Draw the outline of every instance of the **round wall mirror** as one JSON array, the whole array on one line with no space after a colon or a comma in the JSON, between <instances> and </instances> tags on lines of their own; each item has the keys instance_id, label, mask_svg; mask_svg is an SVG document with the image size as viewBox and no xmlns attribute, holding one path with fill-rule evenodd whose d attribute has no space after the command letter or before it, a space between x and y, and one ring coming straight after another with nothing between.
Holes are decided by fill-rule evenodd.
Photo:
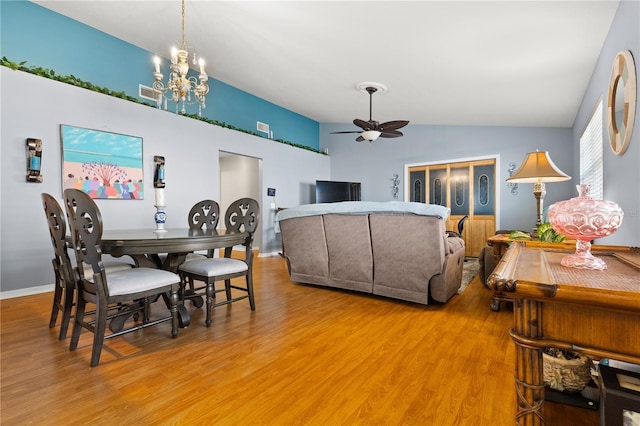
<instances>
[{"instance_id":1,"label":"round wall mirror","mask_svg":"<svg viewBox=\"0 0 640 426\"><path fill-rule=\"evenodd\" d=\"M612 68L608 92L607 115L607 125L611 148L614 154L621 155L626 151L630 141L633 127L636 105L636 74L634 62L631 52L627 50L621 52L616 55Z\"/></svg>"}]
</instances>

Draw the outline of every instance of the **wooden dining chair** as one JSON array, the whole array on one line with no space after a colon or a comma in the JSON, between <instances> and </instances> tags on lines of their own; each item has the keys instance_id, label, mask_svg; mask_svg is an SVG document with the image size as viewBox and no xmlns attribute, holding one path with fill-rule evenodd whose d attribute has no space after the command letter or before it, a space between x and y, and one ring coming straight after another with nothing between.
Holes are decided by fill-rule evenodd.
<instances>
[{"instance_id":1,"label":"wooden dining chair","mask_svg":"<svg viewBox=\"0 0 640 426\"><path fill-rule=\"evenodd\" d=\"M216 201L207 199L195 203L190 210L187 219L190 230L216 230L219 220L219 214L220 210L219 205ZM183 282L181 286L180 297L181 301L188 299L198 308L203 307L202 291L205 287L196 288L192 277L183 276L182 278L188 279L189 289L187 289ZM200 260L206 258L213 258L215 250L211 249L206 254L198 253L188 253L186 257L185 261ZM214 299L216 291L214 286Z\"/></svg>"},{"instance_id":2,"label":"wooden dining chair","mask_svg":"<svg viewBox=\"0 0 640 426\"><path fill-rule=\"evenodd\" d=\"M227 304L248 298L251 310L255 310L255 300L253 287L252 270L253 255L252 250L253 236L259 223L260 207L256 200L248 198L241 198L230 205L225 214L225 224L227 232L248 232L244 245L245 249L244 259L231 258L233 246L225 248L224 257L199 259L184 262L178 269L184 283L185 279L205 282L206 308L206 316L205 323L208 328L211 323L211 312L213 307ZM213 284L217 281L224 281L227 299L214 304L215 288ZM246 280L246 287L231 284L231 279L244 276ZM235 297L232 294L232 289L239 290L245 293Z\"/></svg>"},{"instance_id":3,"label":"wooden dining chair","mask_svg":"<svg viewBox=\"0 0 640 426\"><path fill-rule=\"evenodd\" d=\"M72 314L77 277L77 272L68 253L67 242L67 224L64 210L53 196L47 193L42 193L41 197L47 221L54 254L52 261L55 281L54 295L50 319L49 328L55 327L59 313L62 313L59 336L59 340L65 340L67 333L68 327ZM104 263L107 272L133 268L132 264L126 262L113 261Z\"/></svg>"},{"instance_id":4,"label":"wooden dining chair","mask_svg":"<svg viewBox=\"0 0 640 426\"><path fill-rule=\"evenodd\" d=\"M68 253L66 239L67 227L64 212L54 197L47 193L42 193L41 196L54 252L54 256L52 262L55 280L55 285L53 301L49 325L49 329L55 327L59 312L63 313L60 326L59 339L64 340L66 336L73 309L75 288L77 279L75 275L76 271L72 265Z\"/></svg>"},{"instance_id":5,"label":"wooden dining chair","mask_svg":"<svg viewBox=\"0 0 640 426\"><path fill-rule=\"evenodd\" d=\"M178 335L178 292L180 279L178 275L164 270L149 268L135 268L113 272L106 272L102 259L100 247L103 229L102 217L99 209L93 200L86 193L72 188L64 190L64 199L72 237L72 246L74 250L78 272L78 290L74 323L70 345L70 350L76 350L82 327L94 333L91 360L91 367L98 365L104 340L167 321L172 321L172 338ZM105 334L107 322L126 315L134 315L134 321L136 312L142 315L142 323L136 321L131 327ZM162 295L169 308L170 315L152 320L149 315L149 300ZM108 313L109 304L126 304L126 309L119 309L113 314ZM95 315L85 316L87 303L95 304ZM91 277L87 278L84 269L87 264L91 272Z\"/></svg>"}]
</instances>

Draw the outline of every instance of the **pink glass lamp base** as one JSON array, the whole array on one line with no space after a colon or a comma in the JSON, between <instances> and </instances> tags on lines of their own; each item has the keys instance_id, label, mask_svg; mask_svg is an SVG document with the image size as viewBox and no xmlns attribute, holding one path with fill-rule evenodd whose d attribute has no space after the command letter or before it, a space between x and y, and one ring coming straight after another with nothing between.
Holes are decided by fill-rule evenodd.
<instances>
[{"instance_id":1,"label":"pink glass lamp base","mask_svg":"<svg viewBox=\"0 0 640 426\"><path fill-rule=\"evenodd\" d=\"M574 254L563 257L561 261L562 266L594 270L605 270L607 267L606 263L600 258L594 257L590 252L591 245L589 242L577 241L576 246L576 251Z\"/></svg>"}]
</instances>

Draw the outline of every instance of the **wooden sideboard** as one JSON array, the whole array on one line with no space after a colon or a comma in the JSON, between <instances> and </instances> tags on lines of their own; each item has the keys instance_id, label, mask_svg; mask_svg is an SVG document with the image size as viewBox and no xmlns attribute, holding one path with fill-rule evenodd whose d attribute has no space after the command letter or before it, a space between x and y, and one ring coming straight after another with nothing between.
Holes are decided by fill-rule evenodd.
<instances>
[{"instance_id":1,"label":"wooden sideboard","mask_svg":"<svg viewBox=\"0 0 640 426\"><path fill-rule=\"evenodd\" d=\"M509 247L511 243L518 242L531 247L536 247L563 248L575 250L576 240L566 240L560 243L555 243L543 242L537 239L513 239L509 238L509 234L497 234L487 239L487 244L493 248L493 253L495 265L497 265ZM495 290L490 308L495 312L499 311L502 302L511 300L510 294Z\"/></svg>"},{"instance_id":2,"label":"wooden sideboard","mask_svg":"<svg viewBox=\"0 0 640 426\"><path fill-rule=\"evenodd\" d=\"M542 405L544 401L544 389L542 351L548 346L586 354L596 359L607 358L633 363L640 364L640 249L636 248L609 246L596 247L594 254L607 262L607 270L595 271L561 266L560 262L563 256L573 251L559 248L535 247L521 243L513 243L508 249L488 281L488 285L495 290L509 295L514 304L514 326L509 332L516 346L515 380L517 397L516 424L543 425Z\"/></svg>"}]
</instances>

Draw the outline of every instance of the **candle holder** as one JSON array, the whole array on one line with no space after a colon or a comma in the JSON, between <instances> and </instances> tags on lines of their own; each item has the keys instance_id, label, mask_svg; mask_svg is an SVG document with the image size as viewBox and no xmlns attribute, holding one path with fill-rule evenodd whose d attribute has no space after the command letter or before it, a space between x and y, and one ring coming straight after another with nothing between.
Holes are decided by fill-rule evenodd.
<instances>
[{"instance_id":1,"label":"candle holder","mask_svg":"<svg viewBox=\"0 0 640 426\"><path fill-rule=\"evenodd\" d=\"M156 225L156 230L153 232L167 232L167 231L164 227L166 220L165 206L163 206L155 205L155 206L157 210L155 214L154 213L154 218Z\"/></svg>"},{"instance_id":2,"label":"candle holder","mask_svg":"<svg viewBox=\"0 0 640 426\"><path fill-rule=\"evenodd\" d=\"M608 236L616 232L621 225L624 214L620 207L615 202L589 198L590 185L581 184L576 186L580 196L567 200L558 202L550 206L548 214L550 222L555 230L573 239L577 240L575 253L564 257L561 261L561 266L595 270L606 270L606 262L600 258L594 257L591 253L591 240Z\"/></svg>"}]
</instances>

